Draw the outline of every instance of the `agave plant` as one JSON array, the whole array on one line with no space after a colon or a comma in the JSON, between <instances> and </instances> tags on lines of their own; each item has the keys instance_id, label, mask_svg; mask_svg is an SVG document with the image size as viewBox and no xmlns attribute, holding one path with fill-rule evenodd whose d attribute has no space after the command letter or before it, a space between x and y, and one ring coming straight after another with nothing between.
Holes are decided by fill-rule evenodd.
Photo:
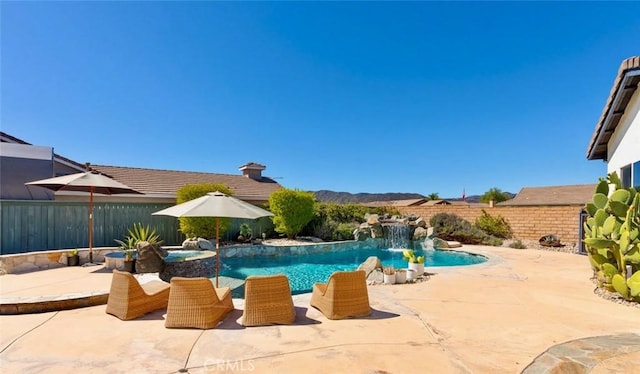
<instances>
[{"instance_id":1,"label":"agave plant","mask_svg":"<svg viewBox=\"0 0 640 374\"><path fill-rule=\"evenodd\" d=\"M144 226L140 223L135 223L132 228L128 230L128 238L132 238L137 245L137 242L145 241L153 245L161 245L163 241L159 239L159 235L157 234L155 229L151 229L149 225Z\"/></svg>"},{"instance_id":2,"label":"agave plant","mask_svg":"<svg viewBox=\"0 0 640 374\"><path fill-rule=\"evenodd\" d=\"M137 241L133 238L129 236L127 238L126 236L124 241L120 240L114 240L119 244L119 248L123 249L124 250L135 249L136 247Z\"/></svg>"},{"instance_id":3,"label":"agave plant","mask_svg":"<svg viewBox=\"0 0 640 374\"><path fill-rule=\"evenodd\" d=\"M148 225L144 226L140 223L136 223L132 228L127 231L129 235L124 238L124 240L115 240L119 245L120 249L124 250L125 258L127 260L132 260L139 242L145 241L153 245L161 245L162 241L159 240L159 236L154 229L151 229Z\"/></svg>"},{"instance_id":4,"label":"agave plant","mask_svg":"<svg viewBox=\"0 0 640 374\"><path fill-rule=\"evenodd\" d=\"M409 262L410 263L423 264L424 262L424 256L415 256L415 252L412 250L406 249L408 250L403 250L403 259Z\"/></svg>"},{"instance_id":5,"label":"agave plant","mask_svg":"<svg viewBox=\"0 0 640 374\"><path fill-rule=\"evenodd\" d=\"M592 267L601 286L617 292L626 299L640 302L640 194L633 188L623 189L616 173L608 174L607 180L601 178L591 202L587 203L585 208L590 216L584 224L584 240Z\"/></svg>"}]
</instances>

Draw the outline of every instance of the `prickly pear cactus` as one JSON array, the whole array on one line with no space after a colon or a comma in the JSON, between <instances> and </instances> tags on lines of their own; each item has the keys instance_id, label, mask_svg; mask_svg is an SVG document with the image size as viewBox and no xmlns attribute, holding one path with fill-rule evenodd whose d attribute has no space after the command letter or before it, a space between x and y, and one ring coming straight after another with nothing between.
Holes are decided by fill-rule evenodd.
<instances>
[{"instance_id":1,"label":"prickly pear cactus","mask_svg":"<svg viewBox=\"0 0 640 374\"><path fill-rule=\"evenodd\" d=\"M610 173L606 179L601 178L591 202L587 203L585 208L590 216L584 224L584 236L583 241L586 246L590 262L600 286L616 291L626 299L640 302L640 194L633 188L623 189L616 173ZM627 275L627 266L631 269L630 276Z\"/></svg>"}]
</instances>

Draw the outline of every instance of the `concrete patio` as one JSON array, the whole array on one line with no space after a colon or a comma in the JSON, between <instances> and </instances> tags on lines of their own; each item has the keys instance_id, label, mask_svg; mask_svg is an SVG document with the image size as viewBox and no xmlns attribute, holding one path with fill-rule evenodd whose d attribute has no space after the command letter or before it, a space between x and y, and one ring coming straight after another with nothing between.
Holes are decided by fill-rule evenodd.
<instances>
[{"instance_id":1,"label":"concrete patio","mask_svg":"<svg viewBox=\"0 0 640 374\"><path fill-rule=\"evenodd\" d=\"M640 309L614 303L595 295L587 258L579 255L544 251L464 245L463 250L484 254L491 259L486 263L467 267L427 268L433 275L424 283L368 287L373 314L369 318L330 321L309 305L310 294L294 296L297 318L295 325L246 328L239 324L244 301L234 299L236 310L213 331L165 329L163 309L132 321L122 321L105 313L105 305L48 313L0 316L0 368L7 373L53 373L75 371L94 373L254 372L259 373L519 373L527 368L527 373L562 372L631 373L640 361ZM109 290L111 273L97 267L71 267L0 277L1 298L29 297ZM618 337L589 339L610 334ZM547 350L570 340L574 342ZM526 368L539 356L537 363Z\"/></svg>"}]
</instances>

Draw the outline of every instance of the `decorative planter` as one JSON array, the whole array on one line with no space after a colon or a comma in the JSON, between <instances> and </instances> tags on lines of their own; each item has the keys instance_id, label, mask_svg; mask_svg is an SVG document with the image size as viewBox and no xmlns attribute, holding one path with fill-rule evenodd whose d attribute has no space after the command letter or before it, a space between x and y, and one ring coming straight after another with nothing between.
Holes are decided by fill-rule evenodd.
<instances>
[{"instance_id":1,"label":"decorative planter","mask_svg":"<svg viewBox=\"0 0 640 374\"><path fill-rule=\"evenodd\" d=\"M396 275L395 273L393 274L384 274L383 277L384 284L395 284L396 282Z\"/></svg>"},{"instance_id":2,"label":"decorative planter","mask_svg":"<svg viewBox=\"0 0 640 374\"><path fill-rule=\"evenodd\" d=\"M407 271L404 269L398 269L400 270L396 270L395 277L395 282L399 284L403 284L406 283L407 279Z\"/></svg>"},{"instance_id":3,"label":"decorative planter","mask_svg":"<svg viewBox=\"0 0 640 374\"><path fill-rule=\"evenodd\" d=\"M135 273L135 260L127 261L126 259L123 263L123 271L131 273Z\"/></svg>"},{"instance_id":4,"label":"decorative planter","mask_svg":"<svg viewBox=\"0 0 640 374\"><path fill-rule=\"evenodd\" d=\"M68 266L79 266L79 255L68 255L67 258L67 262Z\"/></svg>"},{"instance_id":5,"label":"decorative planter","mask_svg":"<svg viewBox=\"0 0 640 374\"><path fill-rule=\"evenodd\" d=\"M408 267L416 272L416 278L421 275L423 275L425 271L424 268L424 264L418 263L410 263L409 262Z\"/></svg>"},{"instance_id":6,"label":"decorative planter","mask_svg":"<svg viewBox=\"0 0 640 374\"><path fill-rule=\"evenodd\" d=\"M416 270L412 269L407 269L406 272L406 280L408 281L412 281L416 279L417 278L417 274Z\"/></svg>"}]
</instances>

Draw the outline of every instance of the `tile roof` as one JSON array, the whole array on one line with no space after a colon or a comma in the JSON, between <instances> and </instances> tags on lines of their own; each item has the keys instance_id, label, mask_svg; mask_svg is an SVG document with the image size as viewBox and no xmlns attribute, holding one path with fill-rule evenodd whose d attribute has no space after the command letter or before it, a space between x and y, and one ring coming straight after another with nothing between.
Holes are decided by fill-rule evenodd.
<instances>
[{"instance_id":1,"label":"tile roof","mask_svg":"<svg viewBox=\"0 0 640 374\"><path fill-rule=\"evenodd\" d=\"M523 187L520 191L513 199L496 204L500 206L544 205L583 205L591 200L596 188L596 184L587 184L583 185L546 186L542 187Z\"/></svg>"},{"instance_id":2,"label":"tile roof","mask_svg":"<svg viewBox=\"0 0 640 374\"><path fill-rule=\"evenodd\" d=\"M175 196L178 189L186 184L207 183L222 183L234 190L234 197L244 200L257 201L267 201L270 194L283 187L270 178L262 177L259 181L240 175L235 175L168 170L99 165L91 165L91 168L111 177L130 187L146 194Z\"/></svg>"},{"instance_id":3,"label":"tile roof","mask_svg":"<svg viewBox=\"0 0 640 374\"><path fill-rule=\"evenodd\" d=\"M640 83L640 56L635 56L624 60L620 66L609 96L606 101L603 111L597 123L593 134L587 149L587 159L592 160L600 159L607 160L608 154L607 149L608 143L626 109L629 102L634 94Z\"/></svg>"}]
</instances>

